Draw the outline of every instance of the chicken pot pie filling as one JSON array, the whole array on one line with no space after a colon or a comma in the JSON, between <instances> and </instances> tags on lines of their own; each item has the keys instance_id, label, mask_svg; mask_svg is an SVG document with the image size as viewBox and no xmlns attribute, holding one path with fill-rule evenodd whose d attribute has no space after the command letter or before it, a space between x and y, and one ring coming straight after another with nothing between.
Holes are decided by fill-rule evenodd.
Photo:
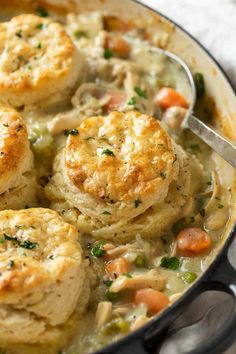
<instances>
[{"instance_id":1,"label":"chicken pot pie filling","mask_svg":"<svg viewBox=\"0 0 236 354\"><path fill-rule=\"evenodd\" d=\"M215 254L230 213L230 184L221 173L222 161L191 133L179 128L189 107L191 96L187 80L182 70L166 62L156 48L168 48L168 34L153 32L151 28L139 28L107 13L95 12L61 16L50 14L47 9L39 7L34 14L24 14L6 19L0 25L0 92L1 96L0 121L0 256L0 346L4 354L58 354L90 353L141 327L173 303L204 271ZM194 72L198 96L197 109L205 111L202 120L210 116L203 74ZM27 194L34 190L34 200L24 205L25 195L20 189L13 196L12 191L25 174L33 174L32 184L27 185ZM17 163L8 155L11 147L13 157L22 151ZM6 174L13 181L6 186ZM7 160L8 166L1 169Z\"/></svg>"}]
</instances>

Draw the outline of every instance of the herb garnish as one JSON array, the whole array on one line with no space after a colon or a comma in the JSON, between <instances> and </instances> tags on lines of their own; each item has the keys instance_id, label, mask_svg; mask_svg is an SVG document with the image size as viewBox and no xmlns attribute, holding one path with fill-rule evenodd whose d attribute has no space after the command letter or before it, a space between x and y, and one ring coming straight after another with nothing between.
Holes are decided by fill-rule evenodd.
<instances>
[{"instance_id":1,"label":"herb garnish","mask_svg":"<svg viewBox=\"0 0 236 354\"><path fill-rule=\"evenodd\" d=\"M45 8L41 7L38 7L36 10L36 14L41 17L47 17L49 16L48 12Z\"/></svg>"},{"instance_id":2,"label":"herb garnish","mask_svg":"<svg viewBox=\"0 0 236 354\"><path fill-rule=\"evenodd\" d=\"M191 147L190 148L193 150L200 150L199 145L197 144L193 144L189 146Z\"/></svg>"},{"instance_id":3,"label":"herb garnish","mask_svg":"<svg viewBox=\"0 0 236 354\"><path fill-rule=\"evenodd\" d=\"M161 172L160 175L162 179L166 179L166 174L163 172Z\"/></svg>"},{"instance_id":4,"label":"herb garnish","mask_svg":"<svg viewBox=\"0 0 236 354\"><path fill-rule=\"evenodd\" d=\"M160 262L160 265L161 267L173 270L178 270L180 266L180 260L176 257L163 257Z\"/></svg>"},{"instance_id":5,"label":"herb garnish","mask_svg":"<svg viewBox=\"0 0 236 354\"><path fill-rule=\"evenodd\" d=\"M17 37L22 38L22 30L19 30L19 31L15 33Z\"/></svg>"},{"instance_id":6,"label":"herb garnish","mask_svg":"<svg viewBox=\"0 0 236 354\"><path fill-rule=\"evenodd\" d=\"M140 97L147 99L147 93L144 89L143 91L140 87L135 87L134 90Z\"/></svg>"},{"instance_id":7,"label":"herb garnish","mask_svg":"<svg viewBox=\"0 0 236 354\"><path fill-rule=\"evenodd\" d=\"M197 93L197 97L198 99L202 97L204 95L205 91L205 82L204 77L202 73L196 73L194 77L195 81L196 89Z\"/></svg>"},{"instance_id":8,"label":"herb garnish","mask_svg":"<svg viewBox=\"0 0 236 354\"><path fill-rule=\"evenodd\" d=\"M108 290L106 292L106 297L108 300L112 302L117 301L120 299L120 294L118 293L112 292Z\"/></svg>"},{"instance_id":9,"label":"herb garnish","mask_svg":"<svg viewBox=\"0 0 236 354\"><path fill-rule=\"evenodd\" d=\"M105 211L101 214L106 215L111 215L111 213L107 211Z\"/></svg>"},{"instance_id":10,"label":"herb garnish","mask_svg":"<svg viewBox=\"0 0 236 354\"><path fill-rule=\"evenodd\" d=\"M111 280L103 280L103 284L107 286L108 287L110 287L112 285L113 281Z\"/></svg>"},{"instance_id":11,"label":"herb garnish","mask_svg":"<svg viewBox=\"0 0 236 354\"><path fill-rule=\"evenodd\" d=\"M92 247L90 252L93 257L98 258L102 257L105 253L105 250L103 249L104 241L100 241L100 242L95 243Z\"/></svg>"},{"instance_id":12,"label":"herb garnish","mask_svg":"<svg viewBox=\"0 0 236 354\"><path fill-rule=\"evenodd\" d=\"M137 268L145 268L146 264L146 260L144 255L142 254L138 254L136 258L135 259L134 263Z\"/></svg>"},{"instance_id":13,"label":"herb garnish","mask_svg":"<svg viewBox=\"0 0 236 354\"><path fill-rule=\"evenodd\" d=\"M224 208L224 205L223 204L219 204L218 207L220 209Z\"/></svg>"},{"instance_id":14,"label":"herb garnish","mask_svg":"<svg viewBox=\"0 0 236 354\"><path fill-rule=\"evenodd\" d=\"M104 155L104 154L110 156L115 157L114 153L109 149L104 149L101 154Z\"/></svg>"},{"instance_id":15,"label":"herb garnish","mask_svg":"<svg viewBox=\"0 0 236 354\"><path fill-rule=\"evenodd\" d=\"M7 241L16 242L18 246L23 248L32 250L33 249L37 247L38 245L38 243L34 242L29 241L31 240L26 240L22 242L17 239L16 237L12 237L6 234L2 235L4 236L4 240ZM3 241L2 242L3 244Z\"/></svg>"},{"instance_id":16,"label":"herb garnish","mask_svg":"<svg viewBox=\"0 0 236 354\"><path fill-rule=\"evenodd\" d=\"M78 135L79 135L79 133L78 129L73 129L69 130L65 130L64 132L64 135L68 136L71 135L75 135L73 136Z\"/></svg>"},{"instance_id":17,"label":"herb garnish","mask_svg":"<svg viewBox=\"0 0 236 354\"><path fill-rule=\"evenodd\" d=\"M79 39L83 37L87 37L87 35L85 31L84 31L77 30L73 32L74 37L77 39Z\"/></svg>"},{"instance_id":18,"label":"herb garnish","mask_svg":"<svg viewBox=\"0 0 236 354\"><path fill-rule=\"evenodd\" d=\"M110 48L105 48L104 51L103 55L105 59L109 59L113 57L113 53L112 50L108 49Z\"/></svg>"},{"instance_id":19,"label":"herb garnish","mask_svg":"<svg viewBox=\"0 0 236 354\"><path fill-rule=\"evenodd\" d=\"M44 25L41 23L39 24L34 28L39 29L41 29L39 30L43 29Z\"/></svg>"},{"instance_id":20,"label":"herb garnish","mask_svg":"<svg viewBox=\"0 0 236 354\"><path fill-rule=\"evenodd\" d=\"M38 243L32 242L30 240L26 240L19 244L20 246L20 247L27 249L31 249L29 250L36 248L38 245Z\"/></svg>"},{"instance_id":21,"label":"herb garnish","mask_svg":"<svg viewBox=\"0 0 236 354\"><path fill-rule=\"evenodd\" d=\"M136 97L131 97L128 102L127 104L130 105L135 105L137 102Z\"/></svg>"},{"instance_id":22,"label":"herb garnish","mask_svg":"<svg viewBox=\"0 0 236 354\"><path fill-rule=\"evenodd\" d=\"M9 260L8 264L7 265L7 270L11 270L14 266L15 264L13 260Z\"/></svg>"},{"instance_id":23,"label":"herb garnish","mask_svg":"<svg viewBox=\"0 0 236 354\"><path fill-rule=\"evenodd\" d=\"M123 276L126 276L128 278L132 278L132 275L129 273L124 273Z\"/></svg>"},{"instance_id":24,"label":"herb garnish","mask_svg":"<svg viewBox=\"0 0 236 354\"><path fill-rule=\"evenodd\" d=\"M143 202L139 199L136 199L134 202L135 208L136 208Z\"/></svg>"}]
</instances>

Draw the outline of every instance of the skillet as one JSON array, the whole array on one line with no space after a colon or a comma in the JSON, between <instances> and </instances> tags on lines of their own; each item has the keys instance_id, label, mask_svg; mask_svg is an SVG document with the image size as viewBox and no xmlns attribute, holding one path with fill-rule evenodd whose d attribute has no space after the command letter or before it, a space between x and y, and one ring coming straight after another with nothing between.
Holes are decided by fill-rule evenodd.
<instances>
[{"instance_id":1,"label":"skillet","mask_svg":"<svg viewBox=\"0 0 236 354\"><path fill-rule=\"evenodd\" d=\"M231 294L233 301L233 306L229 317L225 323L215 335L194 349L187 352L189 354L199 354L204 353L213 354L222 353L232 342L236 336L236 272L230 264L227 258L227 251L233 240L236 233L235 212L233 205L231 217L229 221L219 249L212 262L208 268L190 288L183 294L181 298L159 315L152 320L145 326L113 344L106 347L101 350L96 352L96 354L118 354L133 353L142 354L153 353L158 350L158 344L163 337L171 323L184 311L187 305L203 292L210 290L216 290ZM229 80L221 67L199 43L179 26L159 13L142 4L138 1L127 0L123 0L122 3L114 0L105 0L101 1L95 0L78 1L79 10L100 10L107 9L115 14L119 9L119 14L124 15L127 19L143 21L148 19L168 32L172 34L172 40L169 49L182 57L191 67L195 66L203 72L208 85L207 90L216 103L217 108L216 125L221 126L222 131L231 138L235 138L234 132L236 125L236 99L235 94ZM71 1L58 1L52 0L46 2L52 5L73 5ZM235 184L232 190L233 197L236 196Z\"/></svg>"}]
</instances>

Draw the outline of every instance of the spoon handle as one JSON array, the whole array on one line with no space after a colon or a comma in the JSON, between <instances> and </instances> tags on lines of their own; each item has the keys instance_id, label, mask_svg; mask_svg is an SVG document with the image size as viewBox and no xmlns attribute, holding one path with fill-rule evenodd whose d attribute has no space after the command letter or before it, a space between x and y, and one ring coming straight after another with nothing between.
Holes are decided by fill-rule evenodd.
<instances>
[{"instance_id":1,"label":"spoon handle","mask_svg":"<svg viewBox=\"0 0 236 354\"><path fill-rule=\"evenodd\" d=\"M204 123L199 119L192 115L188 115L190 116L184 121L184 127L188 128L195 134L200 138L215 151L225 160L232 166L236 169L236 146Z\"/></svg>"}]
</instances>

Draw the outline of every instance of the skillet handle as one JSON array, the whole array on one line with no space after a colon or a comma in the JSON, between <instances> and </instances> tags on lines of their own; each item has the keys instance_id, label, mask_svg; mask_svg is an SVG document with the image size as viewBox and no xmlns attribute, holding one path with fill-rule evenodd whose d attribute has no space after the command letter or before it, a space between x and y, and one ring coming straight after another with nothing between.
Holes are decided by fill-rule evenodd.
<instances>
[{"instance_id":1,"label":"skillet handle","mask_svg":"<svg viewBox=\"0 0 236 354\"><path fill-rule=\"evenodd\" d=\"M225 255L223 259L220 263L217 268L212 274L210 278L207 282L203 283L201 291L215 290L220 291L227 293L231 295L233 300L233 304L231 312L227 319L221 327L216 333L216 334L206 340L194 349L187 352L183 354L222 354L234 341L236 337L236 271L231 265L228 260L227 255Z\"/></svg>"}]
</instances>

